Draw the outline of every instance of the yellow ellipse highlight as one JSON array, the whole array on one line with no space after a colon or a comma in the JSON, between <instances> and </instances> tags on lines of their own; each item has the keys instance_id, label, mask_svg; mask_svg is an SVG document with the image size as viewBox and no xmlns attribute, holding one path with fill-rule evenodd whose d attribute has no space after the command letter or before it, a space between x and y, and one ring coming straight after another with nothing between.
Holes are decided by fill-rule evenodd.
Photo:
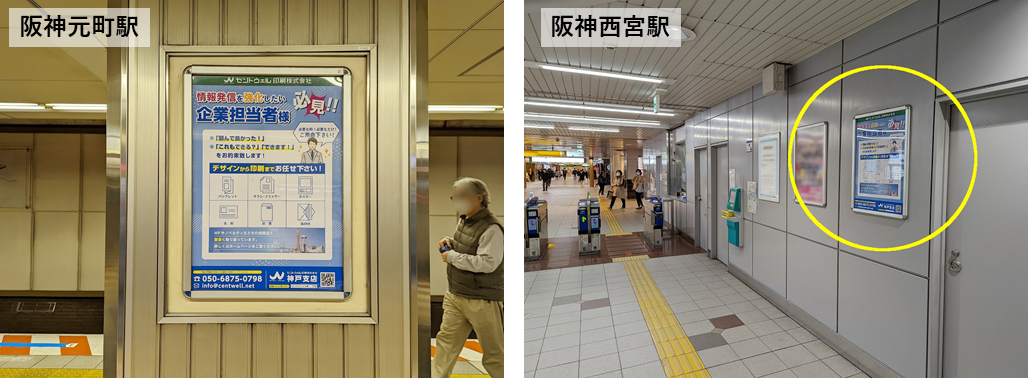
<instances>
[{"instance_id":1,"label":"yellow ellipse highlight","mask_svg":"<svg viewBox=\"0 0 1028 378\"><path fill-rule=\"evenodd\" d=\"M846 245L863 250L878 252L886 252L903 250L917 246L926 242L937 236L951 225L954 220L959 216L970 198L976 178L978 162L978 156L976 140L972 125L966 112L960 103L948 89L936 80L918 71L906 67L890 65L872 65L849 70L837 76L822 86L810 97L802 108L791 130L788 150L790 183L799 203L807 217L822 231L834 239ZM973 149L973 169L968 189L961 203L952 216L939 228L925 237L914 242L894 247L870 247L855 243L836 235L819 222L806 205L799 192L795 179L792 158L796 132L807 109L819 95L833 84L853 74L877 69L884 69L900 71L915 75L933 84L948 96L958 109L968 127Z\"/></svg>"}]
</instances>

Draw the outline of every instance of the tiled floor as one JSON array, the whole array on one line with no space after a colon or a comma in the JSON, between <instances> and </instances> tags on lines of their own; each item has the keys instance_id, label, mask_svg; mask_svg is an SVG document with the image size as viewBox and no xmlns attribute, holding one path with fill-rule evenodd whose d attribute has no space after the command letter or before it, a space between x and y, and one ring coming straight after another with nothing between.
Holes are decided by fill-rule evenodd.
<instances>
[{"instance_id":1,"label":"tiled floor","mask_svg":"<svg viewBox=\"0 0 1028 378\"><path fill-rule=\"evenodd\" d=\"M66 370L70 369L93 370L102 369L103 357L103 335L10 334L0 334L0 377L15 376L23 369L31 369L35 372L41 372L45 370ZM62 343L64 347L49 346ZM52 376L48 372L39 376ZM82 374L92 373L83 371Z\"/></svg>"},{"instance_id":2,"label":"tiled floor","mask_svg":"<svg viewBox=\"0 0 1028 378\"><path fill-rule=\"evenodd\" d=\"M652 322L656 313L640 310L651 307L652 298L642 307L636 278L630 278L625 264L641 263L639 274L652 279L657 299L661 298L686 336L704 368L691 376L722 378L766 377L867 377L861 371L739 280L729 274L724 265L700 253L530 272L525 272L525 378L574 377L647 377L684 376L667 367L667 357L675 352L658 352L656 339L661 340Z\"/></svg>"}]
</instances>

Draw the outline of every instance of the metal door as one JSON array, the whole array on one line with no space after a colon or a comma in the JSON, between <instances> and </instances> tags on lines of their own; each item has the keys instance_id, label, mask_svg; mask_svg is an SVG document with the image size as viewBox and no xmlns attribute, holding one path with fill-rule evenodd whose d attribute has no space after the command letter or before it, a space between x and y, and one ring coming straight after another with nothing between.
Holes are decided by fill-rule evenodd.
<instances>
[{"instance_id":1,"label":"metal door","mask_svg":"<svg viewBox=\"0 0 1028 378\"><path fill-rule=\"evenodd\" d=\"M712 189L714 195L713 200L714 214L712 214L712 222L716 222L716 242L712 243L716 248L714 255L722 262L727 264L729 255L728 248L728 237L727 224L725 220L720 218L720 210L726 208L729 186L729 167L727 146L721 146L713 149L713 153L716 160L716 167L714 171L716 175L716 180Z\"/></svg>"},{"instance_id":2,"label":"metal door","mask_svg":"<svg viewBox=\"0 0 1028 378\"><path fill-rule=\"evenodd\" d=\"M1025 356L1028 344L1028 255L1025 251L1028 240L1025 224L1028 202L1025 197L1028 179L1024 172L1028 156L1024 143L1028 138L1028 92L972 102L964 104L974 128L978 146L978 170L973 193L958 219L946 230L946 261L944 310L943 359L943 377L1023 377L1028 371L1028 360ZM971 176L972 162L972 146L966 125L955 106L951 108L949 143L949 173L947 177L947 216L951 215L961 203Z\"/></svg>"},{"instance_id":3,"label":"metal door","mask_svg":"<svg viewBox=\"0 0 1028 378\"><path fill-rule=\"evenodd\" d=\"M696 188L697 192L695 203L696 203L698 220L697 225L697 246L702 249L709 251L708 241L710 236L709 218L710 210L707 199L708 191L708 168L707 149L700 149L696 151L695 163L697 167L695 170L697 177L695 181L697 184Z\"/></svg>"}]
</instances>

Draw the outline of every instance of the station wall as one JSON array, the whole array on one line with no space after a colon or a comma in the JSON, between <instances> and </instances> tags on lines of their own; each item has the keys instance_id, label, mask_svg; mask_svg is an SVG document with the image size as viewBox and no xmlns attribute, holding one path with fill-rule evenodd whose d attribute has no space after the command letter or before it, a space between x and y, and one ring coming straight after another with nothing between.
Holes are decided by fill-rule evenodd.
<instances>
[{"instance_id":1,"label":"station wall","mask_svg":"<svg viewBox=\"0 0 1028 378\"><path fill-rule=\"evenodd\" d=\"M452 236L458 220L450 200L453 182L462 177L473 177L483 180L488 186L492 202L488 207L500 221L504 221L503 150L503 137L465 136L434 136L429 138L430 157L429 166L429 204L431 252L431 296L443 296L448 288L446 265L439 257L435 248L439 239L445 236Z\"/></svg>"},{"instance_id":2,"label":"station wall","mask_svg":"<svg viewBox=\"0 0 1028 378\"><path fill-rule=\"evenodd\" d=\"M745 151L746 140L781 132L780 203L758 201L755 215L743 210L744 247L731 247L728 264L773 290L814 319L900 375L908 377L929 376L929 282L931 266L928 243L898 252L881 253L869 252L842 245L815 227L795 201L788 178L788 136L802 106L819 87L844 71L877 63L909 67L935 78L954 92L977 88L1028 77L1023 48L1028 28L1021 20L1028 16L1028 2L1010 0L998 1L920 0L787 69L788 90L763 97L760 84L686 120L683 127L671 131L671 145L683 144L686 196L675 201L685 218L676 224L681 233L696 235L695 215L696 171L693 150L724 140L728 141L729 167L736 170L737 182L755 181L757 156ZM825 90L809 107L800 125L828 121L827 184L827 207L808 206L812 214L831 231L854 242L875 247L888 247L909 243L931 233L932 207L932 176L945 173L945 167L931 165L938 151L934 149L937 91L932 84L903 72L876 70L849 77ZM853 169L852 148L853 119L854 115L904 105L912 106L911 124L908 219L901 220L856 213L849 208Z\"/></svg>"},{"instance_id":3,"label":"station wall","mask_svg":"<svg viewBox=\"0 0 1028 378\"><path fill-rule=\"evenodd\" d=\"M105 193L104 136L100 134L6 133L0 135L0 148L17 147L32 148L31 179L30 183L31 209L0 209L0 291L36 291L59 292L92 291L98 294L103 290L104 280Z\"/></svg>"}]
</instances>

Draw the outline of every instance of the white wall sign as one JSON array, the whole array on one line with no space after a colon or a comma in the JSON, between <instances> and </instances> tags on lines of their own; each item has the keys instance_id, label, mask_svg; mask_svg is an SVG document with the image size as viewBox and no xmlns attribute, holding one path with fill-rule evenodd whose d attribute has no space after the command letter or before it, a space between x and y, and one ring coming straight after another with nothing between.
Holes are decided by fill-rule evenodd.
<instances>
[{"instance_id":1,"label":"white wall sign","mask_svg":"<svg viewBox=\"0 0 1028 378\"><path fill-rule=\"evenodd\" d=\"M780 154L780 133L773 133L761 137L758 141L758 198L762 200L779 203L779 190L780 166L779 162Z\"/></svg>"}]
</instances>

